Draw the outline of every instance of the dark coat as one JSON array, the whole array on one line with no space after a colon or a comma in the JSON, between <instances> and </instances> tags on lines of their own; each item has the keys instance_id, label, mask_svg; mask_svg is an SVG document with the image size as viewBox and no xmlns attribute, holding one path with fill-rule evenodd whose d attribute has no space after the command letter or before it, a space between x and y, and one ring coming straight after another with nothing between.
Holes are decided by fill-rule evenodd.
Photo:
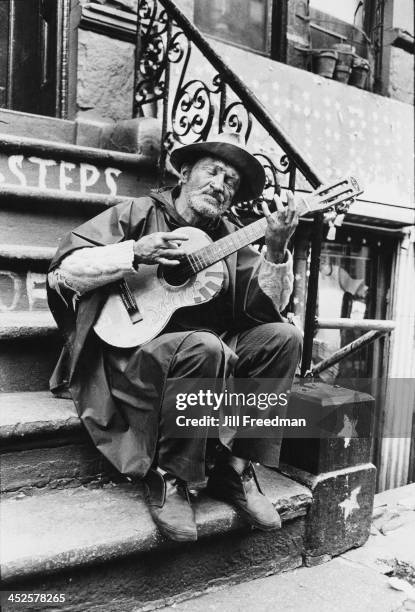
<instances>
[{"instance_id":1,"label":"dark coat","mask_svg":"<svg viewBox=\"0 0 415 612\"><path fill-rule=\"evenodd\" d=\"M106 288L87 293L80 298L75 312L71 304L73 296L63 293L65 300L48 286L49 306L65 339L65 346L51 379L51 390L58 395L68 388L81 418L98 449L112 462L121 473L134 477L141 477L147 472L153 460L158 434L158 414L171 360L186 335L198 329L207 329L224 338L224 362L227 373L237 357L226 343L229 337L237 331L262 323L283 320L270 299L263 293L258 284L258 269L261 257L252 247L246 247L226 259L229 276L227 287L220 296L205 304L182 309L175 314L168 326L169 343L163 342L163 335L133 351L139 351L140 370L130 375L131 384L125 403L116 391L108 373L105 351L110 351L94 333L92 327L106 298ZM170 190L114 206L69 233L63 240L51 264L51 270L58 266L62 259L78 248L113 244L130 239L136 240L145 235L159 231L169 231L187 224L173 208ZM215 240L236 230L235 225L221 219L208 233ZM113 351L110 358L117 358L117 352Z\"/></svg>"}]
</instances>

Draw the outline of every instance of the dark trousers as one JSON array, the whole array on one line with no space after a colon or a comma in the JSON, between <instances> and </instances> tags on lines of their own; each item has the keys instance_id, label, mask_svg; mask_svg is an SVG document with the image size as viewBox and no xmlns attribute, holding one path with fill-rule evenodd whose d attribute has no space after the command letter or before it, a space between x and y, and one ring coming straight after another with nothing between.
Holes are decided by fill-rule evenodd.
<instances>
[{"instance_id":1,"label":"dark trousers","mask_svg":"<svg viewBox=\"0 0 415 612\"><path fill-rule=\"evenodd\" d=\"M267 323L236 334L233 338L227 338L238 357L232 373L235 378L259 378L276 379L276 387L272 390L277 394L290 388L301 353L302 336L294 326L284 323ZM188 482L199 482L204 480L205 474L206 437L189 438L177 438L177 434L172 435L172 416L171 411L175 409L168 401L163 402L160 416L158 446L155 460L159 467ZM176 379L185 378L213 379L223 375L223 342L214 334L203 330L187 336L172 359L169 368L169 377ZM219 430L219 439L231 450L234 455L273 467L278 466L282 435L278 434L273 439L245 438L223 439Z\"/></svg>"}]
</instances>

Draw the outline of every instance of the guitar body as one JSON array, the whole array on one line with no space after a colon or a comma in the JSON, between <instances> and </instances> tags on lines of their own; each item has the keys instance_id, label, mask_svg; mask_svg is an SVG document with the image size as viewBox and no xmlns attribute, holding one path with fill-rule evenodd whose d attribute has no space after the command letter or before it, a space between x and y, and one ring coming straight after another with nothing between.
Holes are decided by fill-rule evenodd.
<instances>
[{"instance_id":1,"label":"guitar body","mask_svg":"<svg viewBox=\"0 0 415 612\"><path fill-rule=\"evenodd\" d=\"M94 326L94 330L103 341L113 346L121 348L130 348L145 344L157 336L164 328L176 310L180 308L197 305L212 300L221 290L225 281L225 263L220 261L190 277L183 285L175 286L168 283L162 274L163 266L141 264L137 272L129 274L124 277L137 304L141 320L134 322L123 302L117 285L112 289ZM187 253L195 252L203 246L207 246L213 242L206 233L196 227L182 227L179 233L187 235L189 239L181 245Z\"/></svg>"}]
</instances>

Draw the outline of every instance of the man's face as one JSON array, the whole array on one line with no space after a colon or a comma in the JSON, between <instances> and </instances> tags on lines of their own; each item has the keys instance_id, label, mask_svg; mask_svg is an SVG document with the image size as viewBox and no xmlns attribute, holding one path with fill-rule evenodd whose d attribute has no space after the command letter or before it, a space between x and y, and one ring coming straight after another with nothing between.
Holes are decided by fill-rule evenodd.
<instances>
[{"instance_id":1,"label":"man's face","mask_svg":"<svg viewBox=\"0 0 415 612\"><path fill-rule=\"evenodd\" d=\"M215 218L223 214L229 207L240 185L240 174L234 167L216 158L210 157L204 157L196 162L192 167L190 164L185 164L182 169L182 189L187 200L187 204L197 216L204 218L209 219Z\"/></svg>"}]
</instances>

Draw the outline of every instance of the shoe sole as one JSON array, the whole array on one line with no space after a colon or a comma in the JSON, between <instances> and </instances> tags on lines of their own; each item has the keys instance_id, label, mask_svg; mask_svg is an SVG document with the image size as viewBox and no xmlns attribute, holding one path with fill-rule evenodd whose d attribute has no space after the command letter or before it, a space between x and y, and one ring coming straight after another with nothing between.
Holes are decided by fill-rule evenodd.
<instances>
[{"instance_id":1,"label":"shoe sole","mask_svg":"<svg viewBox=\"0 0 415 612\"><path fill-rule=\"evenodd\" d=\"M188 532L179 532L175 531L173 532L161 526L156 524L157 527L161 534L171 540L179 542L191 542L197 541L197 534L192 534Z\"/></svg>"}]
</instances>

